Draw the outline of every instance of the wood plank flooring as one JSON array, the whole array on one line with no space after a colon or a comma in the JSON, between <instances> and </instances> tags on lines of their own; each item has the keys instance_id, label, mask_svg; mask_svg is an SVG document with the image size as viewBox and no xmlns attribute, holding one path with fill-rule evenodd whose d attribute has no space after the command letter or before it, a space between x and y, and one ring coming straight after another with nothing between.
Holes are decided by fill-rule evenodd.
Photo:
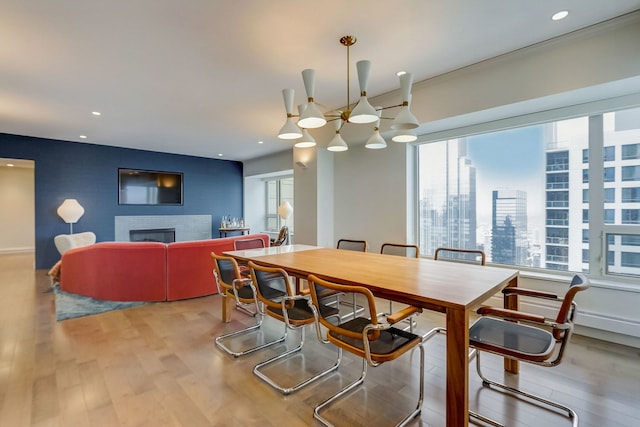
<instances>
[{"instance_id":1,"label":"wood plank flooring","mask_svg":"<svg viewBox=\"0 0 640 427\"><path fill-rule=\"evenodd\" d=\"M45 270L33 270L32 254L0 255L0 426L106 426L315 426L312 414L315 405L358 376L361 368L361 361L346 353L338 371L290 396L283 397L252 374L253 366L283 348L265 350L234 360L215 347L213 340L218 335L251 323L253 319L237 311L232 312L233 321L228 324L221 323L220 296L213 296L169 303L155 303L113 312L56 322L53 296ZM574 408L579 413L581 426L640 426L640 350L575 335L563 364L553 369L524 365L519 376L504 374L500 358L484 357L485 374L520 385L528 390L554 398ZM378 426L395 424L414 404L417 394L418 352L413 352L396 361L370 370L363 388L332 409L329 416L347 426ZM563 417L482 387L471 364L469 392L471 408L514 426L570 426ZM444 337L435 337L427 345L425 401L421 417L411 424L417 426L444 426L445 380L444 359ZM336 353L331 347L317 342L314 330L308 329L304 354L268 371L283 382L305 370L309 372L331 363ZM419 331L425 331L444 322L439 314L425 313L419 317ZM281 333L281 324L266 318L262 339ZM289 345L296 334L290 332Z\"/></svg>"}]
</instances>

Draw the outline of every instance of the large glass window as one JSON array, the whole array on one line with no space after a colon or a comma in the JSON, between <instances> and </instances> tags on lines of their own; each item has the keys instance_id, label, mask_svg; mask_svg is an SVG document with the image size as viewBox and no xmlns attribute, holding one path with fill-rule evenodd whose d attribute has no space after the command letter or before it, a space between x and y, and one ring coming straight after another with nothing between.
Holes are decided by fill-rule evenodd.
<instances>
[{"instance_id":1,"label":"large glass window","mask_svg":"<svg viewBox=\"0 0 640 427\"><path fill-rule=\"evenodd\" d=\"M422 255L430 257L438 246L484 249L489 263L555 270L619 274L640 276L640 268L633 269L636 253L640 254L640 247L631 243L640 241L640 187L628 181L640 181L640 150L636 141L640 141L640 108L624 112L637 115L636 127L615 128L616 112L608 113L426 143L419 146L419 239ZM604 245L601 239L588 238L606 234L608 238ZM624 227L624 232L609 234L617 227ZM598 136L589 133L601 127L603 132ZM597 260L603 265L588 265ZM589 156L595 149L599 156Z\"/></svg>"},{"instance_id":2,"label":"large glass window","mask_svg":"<svg viewBox=\"0 0 640 427\"><path fill-rule=\"evenodd\" d=\"M294 207L294 202L293 197L294 193L293 184L293 177L282 178L267 180L265 184L267 188L267 210L267 231L272 232L278 232L283 225L287 225L291 235L293 232L293 216L295 212L288 218L284 221L278 214L278 208L282 202L287 201Z\"/></svg>"}]
</instances>

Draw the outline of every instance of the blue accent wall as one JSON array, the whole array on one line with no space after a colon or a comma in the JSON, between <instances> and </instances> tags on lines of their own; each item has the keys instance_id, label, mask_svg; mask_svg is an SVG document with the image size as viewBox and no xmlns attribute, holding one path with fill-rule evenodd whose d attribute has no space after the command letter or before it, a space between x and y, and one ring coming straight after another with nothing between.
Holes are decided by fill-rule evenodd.
<instances>
[{"instance_id":1,"label":"blue accent wall","mask_svg":"<svg viewBox=\"0 0 640 427\"><path fill-rule=\"evenodd\" d=\"M243 166L240 162L105 146L5 134L0 134L0 157L31 160L35 160L35 229L36 269L50 268L60 258L53 241L55 235L69 233L69 227L57 214L56 209L66 198L76 198L85 209L85 213L73 227L74 232L93 231L99 241L114 241L114 217L124 215L212 215L212 236L217 237L217 227L223 215L242 216L243 208ZM142 206L118 204L118 168L124 168L179 172L184 174L184 204L180 206Z\"/></svg>"}]
</instances>

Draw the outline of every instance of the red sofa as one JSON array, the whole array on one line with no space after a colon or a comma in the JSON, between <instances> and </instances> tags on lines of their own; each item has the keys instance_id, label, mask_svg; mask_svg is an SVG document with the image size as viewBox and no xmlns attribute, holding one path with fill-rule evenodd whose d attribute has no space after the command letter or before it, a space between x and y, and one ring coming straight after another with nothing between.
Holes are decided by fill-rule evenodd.
<instances>
[{"instance_id":1,"label":"red sofa","mask_svg":"<svg viewBox=\"0 0 640 427\"><path fill-rule=\"evenodd\" d=\"M69 250L63 254L60 276L60 286L62 290L104 300L119 301L168 301L198 297L212 294L217 292L212 271L213 267L210 252L219 254L225 251L233 250L233 242L238 239L260 237L269 246L269 235L259 233L252 235L197 241L168 243L144 242L105 242Z\"/></svg>"}]
</instances>

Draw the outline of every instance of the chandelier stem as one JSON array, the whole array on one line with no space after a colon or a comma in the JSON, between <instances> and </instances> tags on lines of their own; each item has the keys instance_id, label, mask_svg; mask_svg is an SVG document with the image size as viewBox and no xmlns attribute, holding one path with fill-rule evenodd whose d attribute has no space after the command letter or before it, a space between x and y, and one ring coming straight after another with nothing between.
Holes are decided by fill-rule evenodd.
<instances>
[{"instance_id":1,"label":"chandelier stem","mask_svg":"<svg viewBox=\"0 0 640 427\"><path fill-rule=\"evenodd\" d=\"M347 82L346 80L347 88L347 102L346 107L347 105L347 110L350 110L350 84L349 86L350 78L350 65L349 67L350 61L350 45L347 44L347 61L346 65L347 69Z\"/></svg>"}]
</instances>

